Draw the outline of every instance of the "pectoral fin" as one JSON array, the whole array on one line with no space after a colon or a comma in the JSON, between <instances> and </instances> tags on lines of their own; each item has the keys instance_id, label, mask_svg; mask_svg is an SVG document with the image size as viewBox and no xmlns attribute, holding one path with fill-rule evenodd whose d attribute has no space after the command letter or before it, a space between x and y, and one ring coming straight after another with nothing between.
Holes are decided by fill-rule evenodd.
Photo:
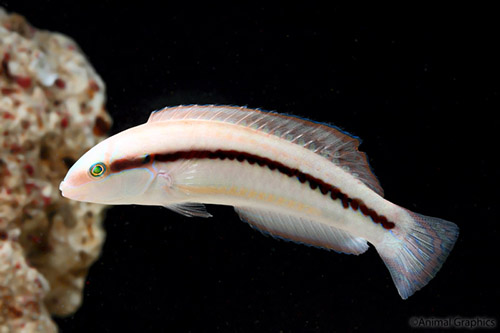
<instances>
[{"instance_id":1,"label":"pectoral fin","mask_svg":"<svg viewBox=\"0 0 500 333\"><path fill-rule=\"evenodd\" d=\"M179 203L175 204L165 205L164 207L182 215L189 217L202 217L207 218L212 216L211 214L207 212L206 208L203 204L199 203Z\"/></svg>"}]
</instances>

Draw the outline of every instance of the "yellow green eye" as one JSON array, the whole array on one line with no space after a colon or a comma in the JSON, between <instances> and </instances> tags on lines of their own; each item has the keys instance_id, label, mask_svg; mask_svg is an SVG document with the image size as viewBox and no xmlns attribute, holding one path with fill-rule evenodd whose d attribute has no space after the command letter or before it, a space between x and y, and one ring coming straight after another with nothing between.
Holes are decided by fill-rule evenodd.
<instances>
[{"instance_id":1,"label":"yellow green eye","mask_svg":"<svg viewBox=\"0 0 500 333\"><path fill-rule=\"evenodd\" d=\"M104 174L106 170L106 165L100 162L91 166L89 170L90 174L94 177L98 177Z\"/></svg>"}]
</instances>

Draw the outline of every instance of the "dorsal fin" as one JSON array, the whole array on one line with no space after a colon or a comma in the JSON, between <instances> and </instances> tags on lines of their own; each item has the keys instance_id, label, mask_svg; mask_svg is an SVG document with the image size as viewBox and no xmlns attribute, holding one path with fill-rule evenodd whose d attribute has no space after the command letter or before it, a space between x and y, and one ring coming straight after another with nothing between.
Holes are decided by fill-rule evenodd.
<instances>
[{"instance_id":1,"label":"dorsal fin","mask_svg":"<svg viewBox=\"0 0 500 333\"><path fill-rule=\"evenodd\" d=\"M250 109L243 107L208 105L204 106L196 105L169 107L151 113L148 122L188 119L199 119L224 122L245 126L269 133L297 144L310 150L328 159L364 183L378 194L383 196L383 191L377 179L372 173L368 163L366 154L357 150L360 143L359 138L350 135L331 125L316 122L294 116L272 112L263 111L256 109Z\"/></svg>"}]
</instances>

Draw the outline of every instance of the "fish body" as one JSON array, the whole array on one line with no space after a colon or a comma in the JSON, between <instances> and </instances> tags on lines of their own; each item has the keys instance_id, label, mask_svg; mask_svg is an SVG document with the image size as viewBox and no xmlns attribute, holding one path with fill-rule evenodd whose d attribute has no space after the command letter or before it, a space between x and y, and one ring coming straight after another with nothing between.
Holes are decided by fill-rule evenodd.
<instances>
[{"instance_id":1,"label":"fish body","mask_svg":"<svg viewBox=\"0 0 500 333\"><path fill-rule=\"evenodd\" d=\"M100 143L81 157L69 171L60 187L63 196L76 200L109 204L135 204L164 206L184 215L206 217L212 216L205 210L203 203L234 206L240 218L264 233L301 243L350 254L361 254L368 249L368 242L375 246L388 268L401 296L405 299L429 282L442 265L458 236L458 227L450 222L413 213L383 198L383 191L378 181L371 171L365 154L358 150L359 140L331 126L291 116L244 108L225 106L194 106L168 108L152 113L148 122L117 134Z\"/></svg>"}]
</instances>

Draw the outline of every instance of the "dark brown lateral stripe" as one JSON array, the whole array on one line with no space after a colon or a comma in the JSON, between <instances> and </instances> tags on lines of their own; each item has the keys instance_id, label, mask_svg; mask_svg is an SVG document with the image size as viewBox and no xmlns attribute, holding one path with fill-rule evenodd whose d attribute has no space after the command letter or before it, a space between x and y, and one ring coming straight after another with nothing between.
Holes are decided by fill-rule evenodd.
<instances>
[{"instance_id":1,"label":"dark brown lateral stripe","mask_svg":"<svg viewBox=\"0 0 500 333\"><path fill-rule=\"evenodd\" d=\"M142 167L152 161L151 155L147 154L142 156L138 158L130 159L119 159L112 162L110 166L110 171L113 172L120 172L129 169L137 168L138 167Z\"/></svg>"},{"instance_id":2,"label":"dark brown lateral stripe","mask_svg":"<svg viewBox=\"0 0 500 333\"><path fill-rule=\"evenodd\" d=\"M218 150L214 151L202 150L194 150L190 151L182 151L171 153L146 155L133 159L121 159L113 161L110 166L110 172L120 172L125 170L144 166L154 161L163 162L173 162L178 160L199 159L203 159L236 160L241 162L246 161L251 165L256 164L263 167L267 167L271 170L276 170L290 177L296 177L302 183L308 183L310 188L314 190L319 189L323 195L330 195L331 199L336 200L340 200L344 208L351 208L356 211L359 209L363 214L370 217L376 223L380 223L384 229L391 229L395 227L394 223L390 221L384 216L379 215L373 210L369 208L359 199L351 199L338 188L308 174L304 173L297 169L291 168L279 162L274 161L268 158L255 155L244 152L232 150Z\"/></svg>"}]
</instances>

